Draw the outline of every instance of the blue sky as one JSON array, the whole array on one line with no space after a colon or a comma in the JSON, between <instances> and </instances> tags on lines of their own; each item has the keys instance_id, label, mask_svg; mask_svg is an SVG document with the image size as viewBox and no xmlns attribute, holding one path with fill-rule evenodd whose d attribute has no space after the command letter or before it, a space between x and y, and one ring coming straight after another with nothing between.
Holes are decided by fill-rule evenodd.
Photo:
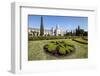
<instances>
[{"instance_id":1,"label":"blue sky","mask_svg":"<svg viewBox=\"0 0 100 76\"><path fill-rule=\"evenodd\" d=\"M43 16L43 19L44 29L51 29L53 26L55 29L56 25L58 25L60 29L66 31L66 30L69 31L74 30L76 28L77 28L78 24L80 27L80 28L84 29L86 32L88 29L88 17L84 17L74 16ZM28 27L35 28L40 28L40 22L41 16L35 15L29 15L28 18Z\"/></svg>"}]
</instances>

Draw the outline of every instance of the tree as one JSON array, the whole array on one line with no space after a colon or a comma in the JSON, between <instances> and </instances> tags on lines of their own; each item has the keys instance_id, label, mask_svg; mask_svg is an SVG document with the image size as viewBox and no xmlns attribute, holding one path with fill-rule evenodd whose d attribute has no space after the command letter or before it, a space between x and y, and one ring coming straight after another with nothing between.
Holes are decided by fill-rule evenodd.
<instances>
[{"instance_id":1,"label":"tree","mask_svg":"<svg viewBox=\"0 0 100 76\"><path fill-rule=\"evenodd\" d=\"M83 35L84 36L88 36L88 32L86 30Z\"/></svg>"},{"instance_id":2,"label":"tree","mask_svg":"<svg viewBox=\"0 0 100 76\"><path fill-rule=\"evenodd\" d=\"M72 37L73 34L72 29L70 33Z\"/></svg>"},{"instance_id":3,"label":"tree","mask_svg":"<svg viewBox=\"0 0 100 76\"><path fill-rule=\"evenodd\" d=\"M80 26L78 24L78 32L80 30Z\"/></svg>"},{"instance_id":4,"label":"tree","mask_svg":"<svg viewBox=\"0 0 100 76\"><path fill-rule=\"evenodd\" d=\"M86 31L85 32L83 28L82 30L78 24L78 27L74 30L76 30L75 34L76 32L76 36L87 36L87 32Z\"/></svg>"},{"instance_id":5,"label":"tree","mask_svg":"<svg viewBox=\"0 0 100 76\"><path fill-rule=\"evenodd\" d=\"M78 36L80 36L80 26L78 24L77 35Z\"/></svg>"},{"instance_id":6,"label":"tree","mask_svg":"<svg viewBox=\"0 0 100 76\"><path fill-rule=\"evenodd\" d=\"M84 30L82 29L78 30L80 31L80 34L78 35L83 36L84 32Z\"/></svg>"},{"instance_id":7,"label":"tree","mask_svg":"<svg viewBox=\"0 0 100 76\"><path fill-rule=\"evenodd\" d=\"M76 36L80 36L81 32L81 31L79 24L78 27L76 29Z\"/></svg>"},{"instance_id":8,"label":"tree","mask_svg":"<svg viewBox=\"0 0 100 76\"><path fill-rule=\"evenodd\" d=\"M41 16L40 28L40 36L43 36L44 34L44 30L43 21L43 17Z\"/></svg>"},{"instance_id":9,"label":"tree","mask_svg":"<svg viewBox=\"0 0 100 76\"><path fill-rule=\"evenodd\" d=\"M76 36L78 36L78 29L76 28L75 32L76 30Z\"/></svg>"}]
</instances>

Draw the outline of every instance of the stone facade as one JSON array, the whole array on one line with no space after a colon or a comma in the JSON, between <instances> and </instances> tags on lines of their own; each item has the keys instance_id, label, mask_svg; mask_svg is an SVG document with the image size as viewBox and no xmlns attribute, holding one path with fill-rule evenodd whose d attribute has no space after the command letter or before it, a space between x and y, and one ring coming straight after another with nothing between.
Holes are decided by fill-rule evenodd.
<instances>
[{"instance_id":1,"label":"stone facade","mask_svg":"<svg viewBox=\"0 0 100 76\"><path fill-rule=\"evenodd\" d=\"M47 35L52 36L63 36L64 34L59 28L59 26L54 27L56 28L52 27L50 30L44 29L44 35L42 36L49 36ZM33 36L40 36L40 29L34 28L29 28L28 31L28 33L32 35Z\"/></svg>"}]
</instances>

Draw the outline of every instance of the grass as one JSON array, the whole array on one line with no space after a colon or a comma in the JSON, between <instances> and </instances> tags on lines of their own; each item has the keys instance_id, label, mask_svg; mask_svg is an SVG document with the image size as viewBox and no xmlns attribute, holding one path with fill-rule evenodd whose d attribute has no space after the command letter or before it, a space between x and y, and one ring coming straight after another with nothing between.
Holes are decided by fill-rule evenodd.
<instances>
[{"instance_id":1,"label":"grass","mask_svg":"<svg viewBox=\"0 0 100 76\"><path fill-rule=\"evenodd\" d=\"M58 39L60 40L56 39L58 40L49 40L35 41L28 41L28 59L29 61L36 60L48 60L61 59L76 59L87 58L88 56L88 45L86 44L82 44L78 42L74 41L71 39ZM48 54L44 52L43 46L51 42L52 41L64 41L69 44L74 44L76 50L75 53L71 54L67 56L60 57L56 57Z\"/></svg>"}]
</instances>

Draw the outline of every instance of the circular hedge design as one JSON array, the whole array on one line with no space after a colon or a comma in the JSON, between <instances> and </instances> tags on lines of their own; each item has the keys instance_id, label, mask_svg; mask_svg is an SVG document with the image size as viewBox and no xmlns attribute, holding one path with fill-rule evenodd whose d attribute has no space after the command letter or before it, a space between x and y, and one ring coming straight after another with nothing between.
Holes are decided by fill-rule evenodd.
<instances>
[{"instance_id":1,"label":"circular hedge design","mask_svg":"<svg viewBox=\"0 0 100 76\"><path fill-rule=\"evenodd\" d=\"M48 44L44 45L44 50L49 53L55 56L63 56L68 55L75 51L75 49L74 45L70 44L68 44L64 41L52 41Z\"/></svg>"}]
</instances>

